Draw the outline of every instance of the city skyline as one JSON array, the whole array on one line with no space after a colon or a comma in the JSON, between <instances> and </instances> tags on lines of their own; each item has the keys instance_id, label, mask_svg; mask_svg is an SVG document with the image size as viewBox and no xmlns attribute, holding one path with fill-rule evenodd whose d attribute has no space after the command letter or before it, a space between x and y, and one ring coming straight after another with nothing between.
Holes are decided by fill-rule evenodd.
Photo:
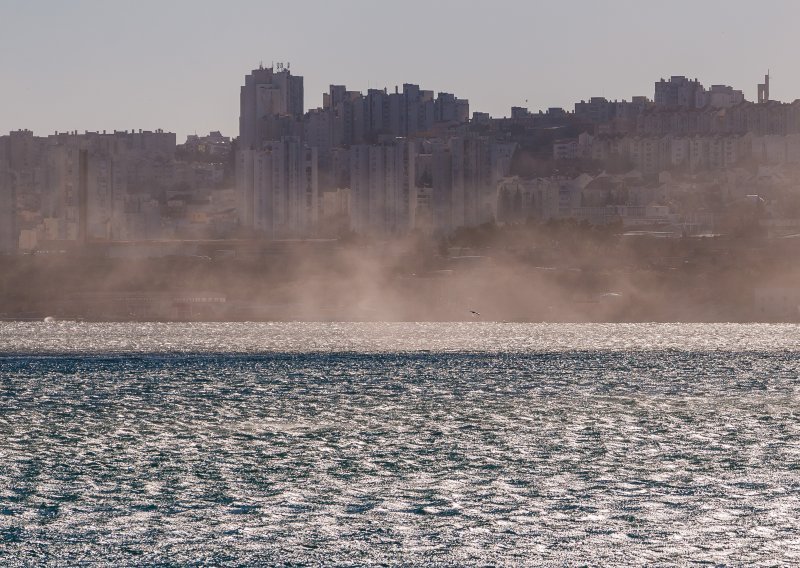
<instances>
[{"instance_id":1,"label":"city skyline","mask_svg":"<svg viewBox=\"0 0 800 568\"><path fill-rule=\"evenodd\" d=\"M800 75L795 68L799 0L495 0L487 3L456 0L0 0L0 496L0 566L272 566L761 565L800 566L800 420Z\"/></svg>"},{"instance_id":2,"label":"city skyline","mask_svg":"<svg viewBox=\"0 0 800 568\"><path fill-rule=\"evenodd\" d=\"M756 100L756 85L769 67L773 77L772 98L790 102L800 93L800 80L790 77L789 33L774 33L794 20L800 9L789 2L773 2L758 11L739 3L693 5L690 19L682 9L658 16L676 33L654 41L638 13L647 9L630 2L616 2L609 6L535 7L508 2L493 7L493 19L446 1L427 7L414 2L369 12L356 9L367 5L352 1L345 7L314 6L313 17L305 17L297 7L280 7L282 25L271 25L278 6L241 2L224 11L205 3L173 3L164 7L145 2L137 12L120 15L118 9L92 1L55 5L5 1L0 47L19 56L4 58L0 69L11 87L3 94L7 102L0 110L0 132L26 128L42 134L66 130L163 129L176 132L180 140L188 134L218 130L230 135L237 131L238 111L236 83L244 73L260 64L287 62L306 79L305 110L319 107L329 84L341 84L358 91L414 83L469 98L471 109L508 117L511 106L528 106L532 111L558 105L570 110L573 103L596 95L619 100L638 95L652 96L653 80L680 74L697 78L706 85L725 83L742 90L748 100ZM415 31L404 36L386 36L384 20L392 21L394 29ZM717 39L709 48L709 37Z\"/></svg>"}]
</instances>

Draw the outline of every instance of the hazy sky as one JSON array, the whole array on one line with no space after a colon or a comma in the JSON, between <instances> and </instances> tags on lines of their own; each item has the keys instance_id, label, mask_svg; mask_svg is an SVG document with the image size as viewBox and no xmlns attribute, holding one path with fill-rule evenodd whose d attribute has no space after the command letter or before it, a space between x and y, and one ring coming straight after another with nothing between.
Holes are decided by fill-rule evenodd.
<instances>
[{"instance_id":1,"label":"hazy sky","mask_svg":"<svg viewBox=\"0 0 800 568\"><path fill-rule=\"evenodd\" d=\"M640 94L652 97L655 79L681 74L699 78L704 84L725 83L741 89L750 100L768 67L772 72L772 99L790 101L800 97L800 74L797 70L799 3L795 0L583 1L350 0L301 1L229 0L0 0L0 133L26 127L41 135L60 130L164 129L177 132L180 142L188 133L218 130L232 136L238 135L238 93L245 74L260 63L290 62L293 73L305 76L305 108L321 106L322 94L330 83L345 84L353 90L416 83L429 90L453 92L470 100L470 108L505 117L513 104L535 109L553 106L571 108L574 101L594 96L625 98Z\"/></svg>"}]
</instances>

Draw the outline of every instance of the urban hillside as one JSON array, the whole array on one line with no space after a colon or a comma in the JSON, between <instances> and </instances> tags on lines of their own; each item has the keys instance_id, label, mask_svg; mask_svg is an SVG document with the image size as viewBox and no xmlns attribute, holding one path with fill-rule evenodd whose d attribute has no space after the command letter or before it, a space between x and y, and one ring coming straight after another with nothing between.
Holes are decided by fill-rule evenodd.
<instances>
[{"instance_id":1,"label":"urban hillside","mask_svg":"<svg viewBox=\"0 0 800 568\"><path fill-rule=\"evenodd\" d=\"M800 294L794 262L800 251L800 102L771 101L768 75L758 86L758 101L746 101L742 91L677 75L654 82L653 97L637 95L617 102L594 96L565 108L534 111L516 106L502 119L470 109L468 99L411 84L363 92L332 84L318 108L306 109L302 77L281 64L249 72L240 88L239 136L213 132L177 143L176 134L162 131L58 132L42 137L23 129L0 137L0 318L117 320L276 319L590 321L800 321Z\"/></svg>"}]
</instances>

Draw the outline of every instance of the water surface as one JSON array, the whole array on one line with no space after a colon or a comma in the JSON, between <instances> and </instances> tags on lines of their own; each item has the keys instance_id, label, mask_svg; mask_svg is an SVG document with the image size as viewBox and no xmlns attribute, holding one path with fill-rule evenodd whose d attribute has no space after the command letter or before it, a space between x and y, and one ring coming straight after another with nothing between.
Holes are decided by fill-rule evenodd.
<instances>
[{"instance_id":1,"label":"water surface","mask_svg":"<svg viewBox=\"0 0 800 568\"><path fill-rule=\"evenodd\" d=\"M285 324L59 324L0 324L0 561L8 565L286 564L361 565L370 561L395 565L683 564L786 565L800 562L800 327L761 325Z\"/></svg>"}]
</instances>

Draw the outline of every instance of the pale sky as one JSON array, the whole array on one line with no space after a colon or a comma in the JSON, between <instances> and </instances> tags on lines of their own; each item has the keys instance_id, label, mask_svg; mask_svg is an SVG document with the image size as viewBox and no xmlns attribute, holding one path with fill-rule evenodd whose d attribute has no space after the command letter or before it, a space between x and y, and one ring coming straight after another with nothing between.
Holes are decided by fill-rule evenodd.
<instances>
[{"instance_id":1,"label":"pale sky","mask_svg":"<svg viewBox=\"0 0 800 568\"><path fill-rule=\"evenodd\" d=\"M345 84L354 91L416 83L425 89L451 92L470 101L470 109L506 117L512 105L528 106L532 111L556 105L571 109L575 101L593 96L628 99L633 95L653 96L653 81L672 75L696 77L705 85L730 84L754 100L758 84L769 67L772 77L771 98L788 102L800 97L800 75L797 62L800 3L795 0L703 0L659 2L640 0L494 0L487 2L460 0L285 0L281 2L253 0L0 0L0 133L27 127L39 135L65 130L162 129L177 132L179 142L188 134L220 130L231 137L238 134L238 95L245 74L261 63L290 62L293 74L304 76L306 109L319 106L330 83Z\"/></svg>"}]
</instances>

